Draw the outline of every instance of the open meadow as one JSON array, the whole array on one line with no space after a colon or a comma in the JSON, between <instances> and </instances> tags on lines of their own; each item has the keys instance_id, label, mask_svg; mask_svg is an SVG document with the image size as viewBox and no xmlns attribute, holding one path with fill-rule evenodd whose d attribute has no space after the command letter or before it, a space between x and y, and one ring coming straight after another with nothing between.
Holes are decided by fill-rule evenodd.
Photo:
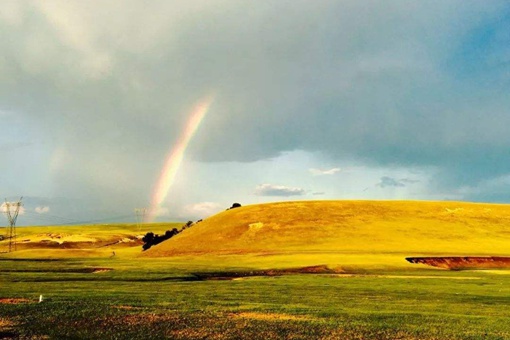
<instances>
[{"instance_id":1,"label":"open meadow","mask_svg":"<svg viewBox=\"0 0 510 340\"><path fill-rule=\"evenodd\" d=\"M504 245L510 245L506 229L510 210L509 206L450 202L353 202L331 201L250 206L229 210L194 225L171 239L142 252L140 236L149 230L159 234L183 224L123 225L105 225L66 227L36 227L18 228L18 251L0 254L0 339L18 338L25 339L332 339L510 339L510 270L503 268L486 270L474 267L461 270L448 270L407 262L405 258L411 256L504 256ZM7 248L5 239L0 244L2 250Z\"/></svg>"},{"instance_id":2,"label":"open meadow","mask_svg":"<svg viewBox=\"0 0 510 340\"><path fill-rule=\"evenodd\" d=\"M0 340L125 340L180 339L227 340L510 340L510 0L321 0L151 0L0 0Z\"/></svg>"}]
</instances>

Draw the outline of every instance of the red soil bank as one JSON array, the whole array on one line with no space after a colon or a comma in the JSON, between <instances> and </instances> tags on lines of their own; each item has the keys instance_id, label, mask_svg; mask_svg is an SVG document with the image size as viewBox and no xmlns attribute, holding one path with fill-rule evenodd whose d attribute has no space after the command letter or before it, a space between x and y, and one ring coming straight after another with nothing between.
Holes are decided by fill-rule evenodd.
<instances>
[{"instance_id":1,"label":"red soil bank","mask_svg":"<svg viewBox=\"0 0 510 340\"><path fill-rule=\"evenodd\" d=\"M418 264L423 264L435 267L454 270L471 269L483 269L506 268L510 268L510 257L474 257L469 256L465 257L410 257L406 258L407 262Z\"/></svg>"}]
</instances>

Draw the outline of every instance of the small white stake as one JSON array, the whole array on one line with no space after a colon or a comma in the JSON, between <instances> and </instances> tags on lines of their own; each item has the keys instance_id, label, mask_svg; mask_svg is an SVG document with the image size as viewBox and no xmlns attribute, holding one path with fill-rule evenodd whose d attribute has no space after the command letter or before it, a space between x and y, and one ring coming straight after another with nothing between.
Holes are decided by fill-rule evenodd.
<instances>
[{"instance_id":1,"label":"small white stake","mask_svg":"<svg viewBox=\"0 0 510 340\"><path fill-rule=\"evenodd\" d=\"M41 294L39 298L39 303L43 302L43 295Z\"/></svg>"}]
</instances>

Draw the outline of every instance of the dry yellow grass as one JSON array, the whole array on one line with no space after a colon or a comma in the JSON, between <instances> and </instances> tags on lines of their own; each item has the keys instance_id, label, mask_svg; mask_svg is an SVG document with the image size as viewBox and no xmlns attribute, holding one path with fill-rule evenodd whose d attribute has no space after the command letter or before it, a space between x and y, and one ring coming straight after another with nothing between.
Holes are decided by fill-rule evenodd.
<instances>
[{"instance_id":1,"label":"dry yellow grass","mask_svg":"<svg viewBox=\"0 0 510 340\"><path fill-rule=\"evenodd\" d=\"M413 255L428 254L447 255L507 255L510 251L510 205L457 202L397 201L297 201L246 206L226 211L209 218L171 239L148 250L144 255L149 257L212 255L234 254L279 257L296 254L313 258L315 254L322 258L330 254L338 258L338 254L372 256L399 254ZM321 263L314 260L306 263Z\"/></svg>"},{"instance_id":2,"label":"dry yellow grass","mask_svg":"<svg viewBox=\"0 0 510 340\"><path fill-rule=\"evenodd\" d=\"M54 258L77 257L111 257L113 250L118 255L133 257L139 254L143 243L141 239L146 232L164 233L165 231L182 225L182 223L153 223L140 226L132 224L117 224L62 226L43 226L17 227L16 251L5 254L8 249L8 239L0 240L0 252L3 256L23 258ZM0 235L7 235L7 228L0 228Z\"/></svg>"}]
</instances>

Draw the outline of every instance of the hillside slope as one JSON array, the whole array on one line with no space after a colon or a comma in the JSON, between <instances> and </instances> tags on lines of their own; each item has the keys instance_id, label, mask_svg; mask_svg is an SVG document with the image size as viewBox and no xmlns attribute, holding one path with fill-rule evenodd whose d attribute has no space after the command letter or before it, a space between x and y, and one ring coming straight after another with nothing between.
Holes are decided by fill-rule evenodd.
<instances>
[{"instance_id":1,"label":"hillside slope","mask_svg":"<svg viewBox=\"0 0 510 340\"><path fill-rule=\"evenodd\" d=\"M393 201L297 201L245 206L220 213L201 222L175 237L156 246L144 253L144 256L154 257L179 255L226 254L328 253L394 253L409 254L506 255L510 253L510 205L490 204L480 204L459 202Z\"/></svg>"},{"instance_id":2,"label":"hillside slope","mask_svg":"<svg viewBox=\"0 0 510 340\"><path fill-rule=\"evenodd\" d=\"M112 252L130 249L137 253L141 251L143 243L141 239L149 230L159 234L175 227L181 227L183 223L153 223L140 226L133 224L115 224L78 225L68 226L43 226L17 227L16 251L9 253L9 239L7 238L8 228L0 228L0 255L12 257L34 257L103 256L110 256Z\"/></svg>"}]
</instances>

